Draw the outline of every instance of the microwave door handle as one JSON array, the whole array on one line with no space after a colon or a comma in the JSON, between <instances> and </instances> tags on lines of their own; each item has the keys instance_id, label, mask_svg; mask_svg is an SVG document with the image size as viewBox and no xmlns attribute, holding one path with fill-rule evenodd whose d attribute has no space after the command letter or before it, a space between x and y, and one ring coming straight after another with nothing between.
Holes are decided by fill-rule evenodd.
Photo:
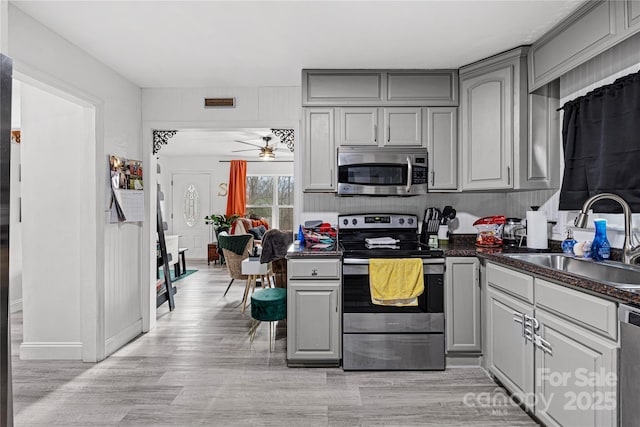
<instances>
[{"instance_id":1,"label":"microwave door handle","mask_svg":"<svg viewBox=\"0 0 640 427\"><path fill-rule=\"evenodd\" d=\"M407 172L407 180L406 191L408 194L411 190L412 184L412 167L411 158L407 156L407 163L408 167Z\"/></svg>"}]
</instances>

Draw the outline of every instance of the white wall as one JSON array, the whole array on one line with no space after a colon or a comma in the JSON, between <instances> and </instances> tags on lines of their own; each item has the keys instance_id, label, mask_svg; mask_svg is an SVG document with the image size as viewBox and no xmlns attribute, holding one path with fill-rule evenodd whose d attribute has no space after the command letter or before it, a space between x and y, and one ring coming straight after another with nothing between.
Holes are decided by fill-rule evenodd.
<instances>
[{"instance_id":1,"label":"white wall","mask_svg":"<svg viewBox=\"0 0 640 427\"><path fill-rule=\"evenodd\" d=\"M21 148L20 144L12 143L11 148L10 194L9 237L10 241L9 248L9 284L10 288L9 293L10 312L16 312L22 310L22 225L20 219L21 185L19 173L21 158ZM11 124L12 129L20 129L20 83L14 79L12 93Z\"/></svg>"},{"instance_id":2,"label":"white wall","mask_svg":"<svg viewBox=\"0 0 640 427\"><path fill-rule=\"evenodd\" d=\"M79 261L82 255L80 220L81 193L75 187L82 184L82 151L78 149L84 141L84 109L80 106L24 83L22 87L22 153L22 167L23 277L23 342L21 346L21 358L29 359L58 358L80 359L82 354L81 313L81 300L82 284Z\"/></svg>"},{"instance_id":3,"label":"white wall","mask_svg":"<svg viewBox=\"0 0 640 427\"><path fill-rule=\"evenodd\" d=\"M142 152L140 143L141 117L140 89L109 68L13 6L9 4L9 54L14 60L14 75L23 80L35 79L87 102L96 108L96 145L92 147L95 164L85 169L81 179L82 185L96 189L84 203L87 215L92 221L82 238L96 241L97 249L96 257L83 266L91 271L87 282L93 289L83 292L83 329L84 337L83 360L90 361L102 358L140 333L142 329L141 322L140 292L141 275L140 248L142 224L108 224L106 213L108 199L106 192L108 180L107 155L114 154L130 158L142 158ZM48 286L55 286L62 278L54 277ZM97 319L105 319L104 328L98 327Z\"/></svg>"}]
</instances>

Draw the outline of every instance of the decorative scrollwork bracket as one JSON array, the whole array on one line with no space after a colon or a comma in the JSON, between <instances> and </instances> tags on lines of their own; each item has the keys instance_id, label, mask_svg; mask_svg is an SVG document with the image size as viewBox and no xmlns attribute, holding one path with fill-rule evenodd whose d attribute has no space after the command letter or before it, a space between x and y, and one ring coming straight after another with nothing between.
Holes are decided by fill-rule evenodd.
<instances>
[{"instance_id":1,"label":"decorative scrollwork bracket","mask_svg":"<svg viewBox=\"0 0 640 427\"><path fill-rule=\"evenodd\" d=\"M294 152L294 129L271 129L271 132L283 142L291 152Z\"/></svg>"},{"instance_id":2,"label":"decorative scrollwork bracket","mask_svg":"<svg viewBox=\"0 0 640 427\"><path fill-rule=\"evenodd\" d=\"M159 151L162 145L167 145L170 138L177 134L178 130L153 130L153 154L157 154Z\"/></svg>"}]
</instances>

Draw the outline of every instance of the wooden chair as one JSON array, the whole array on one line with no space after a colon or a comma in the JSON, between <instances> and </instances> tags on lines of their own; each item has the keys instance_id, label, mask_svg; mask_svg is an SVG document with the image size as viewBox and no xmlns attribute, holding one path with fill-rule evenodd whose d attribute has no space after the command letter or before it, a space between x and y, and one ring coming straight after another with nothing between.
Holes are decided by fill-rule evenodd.
<instances>
[{"instance_id":1,"label":"wooden chair","mask_svg":"<svg viewBox=\"0 0 640 427\"><path fill-rule=\"evenodd\" d=\"M231 280L223 296L226 296L227 293L235 279L240 279L244 280L248 279L248 276L242 274L242 261L248 257L252 251L254 242L252 235L247 240L247 235L232 235L230 236L219 236L218 245L222 250ZM234 250L238 245L238 241L246 241L242 254L237 254Z\"/></svg>"}]
</instances>

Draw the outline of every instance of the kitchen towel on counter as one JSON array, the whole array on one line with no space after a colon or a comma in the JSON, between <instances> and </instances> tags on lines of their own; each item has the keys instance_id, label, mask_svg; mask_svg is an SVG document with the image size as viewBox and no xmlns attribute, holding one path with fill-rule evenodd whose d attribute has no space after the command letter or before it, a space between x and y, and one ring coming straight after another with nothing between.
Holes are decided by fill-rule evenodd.
<instances>
[{"instance_id":1,"label":"kitchen towel on counter","mask_svg":"<svg viewBox=\"0 0 640 427\"><path fill-rule=\"evenodd\" d=\"M421 295L424 291L424 284L422 258L407 258L405 259L369 259L369 270L370 290L372 303L378 305L395 306L399 307L406 306L418 306L417 297Z\"/></svg>"},{"instance_id":2,"label":"kitchen towel on counter","mask_svg":"<svg viewBox=\"0 0 640 427\"><path fill-rule=\"evenodd\" d=\"M534 249L548 249L548 232L546 215L542 211L533 210L526 212L526 226L527 232L526 236L527 240L527 247Z\"/></svg>"}]
</instances>

